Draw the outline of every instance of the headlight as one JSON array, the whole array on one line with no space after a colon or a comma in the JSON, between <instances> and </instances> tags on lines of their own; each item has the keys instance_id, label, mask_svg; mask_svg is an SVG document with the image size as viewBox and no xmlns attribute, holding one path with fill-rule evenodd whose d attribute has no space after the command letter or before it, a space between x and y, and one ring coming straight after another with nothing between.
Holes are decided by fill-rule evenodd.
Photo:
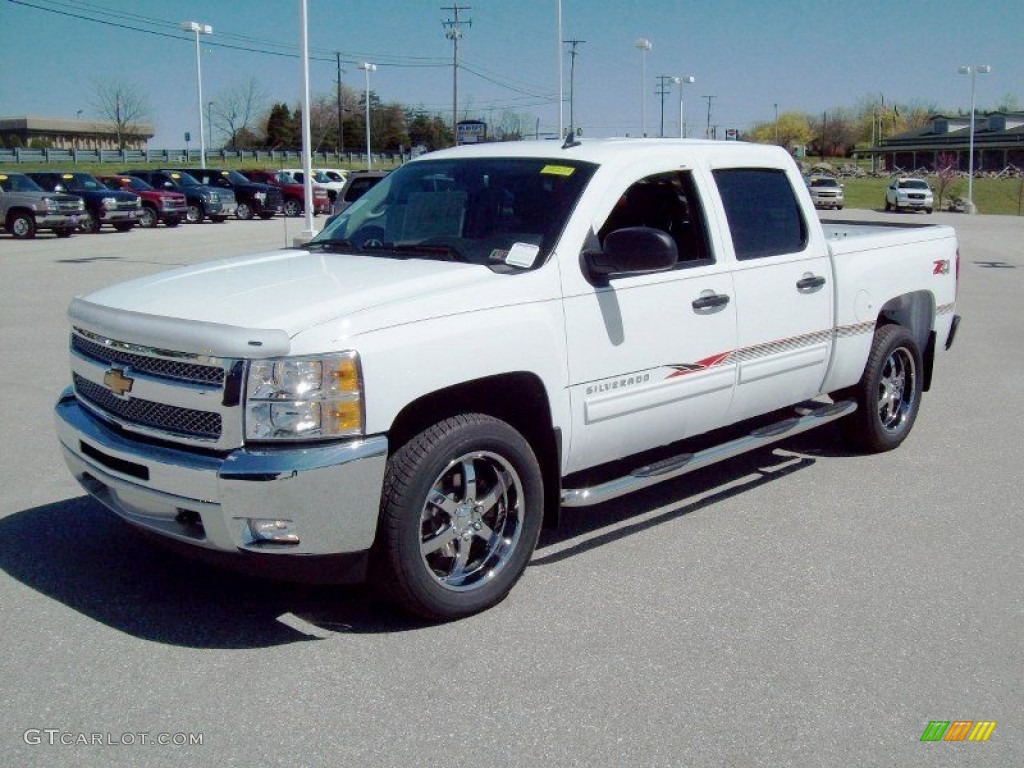
<instances>
[{"instance_id":1,"label":"headlight","mask_svg":"<svg viewBox=\"0 0 1024 768\"><path fill-rule=\"evenodd\" d=\"M249 366L246 388L246 438L250 440L316 440L363 434L362 379L358 355L354 351L322 356L251 361Z\"/></svg>"},{"instance_id":2,"label":"headlight","mask_svg":"<svg viewBox=\"0 0 1024 768\"><path fill-rule=\"evenodd\" d=\"M259 191L254 194L254 198L258 200L261 203L265 202L267 196L265 192Z\"/></svg>"},{"instance_id":3,"label":"headlight","mask_svg":"<svg viewBox=\"0 0 1024 768\"><path fill-rule=\"evenodd\" d=\"M102 206L105 208L112 208L116 207L117 201L115 197L104 197L101 201Z\"/></svg>"},{"instance_id":4,"label":"headlight","mask_svg":"<svg viewBox=\"0 0 1024 768\"><path fill-rule=\"evenodd\" d=\"M51 212L55 212L60 209L56 200L49 198L44 198L39 203L39 207L42 211Z\"/></svg>"}]
</instances>

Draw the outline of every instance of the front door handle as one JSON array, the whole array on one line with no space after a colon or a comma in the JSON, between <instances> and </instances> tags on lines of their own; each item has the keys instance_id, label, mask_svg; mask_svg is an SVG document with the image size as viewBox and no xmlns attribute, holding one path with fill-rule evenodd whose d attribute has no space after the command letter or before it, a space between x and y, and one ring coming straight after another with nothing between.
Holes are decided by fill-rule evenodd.
<instances>
[{"instance_id":1,"label":"front door handle","mask_svg":"<svg viewBox=\"0 0 1024 768\"><path fill-rule=\"evenodd\" d=\"M802 278L795 284L798 290L802 291L814 289L822 287L826 281L824 277L811 275Z\"/></svg>"},{"instance_id":2,"label":"front door handle","mask_svg":"<svg viewBox=\"0 0 1024 768\"><path fill-rule=\"evenodd\" d=\"M731 297L721 294L712 294L708 295L703 295L691 303L694 310L702 310L720 307L727 305Z\"/></svg>"}]
</instances>

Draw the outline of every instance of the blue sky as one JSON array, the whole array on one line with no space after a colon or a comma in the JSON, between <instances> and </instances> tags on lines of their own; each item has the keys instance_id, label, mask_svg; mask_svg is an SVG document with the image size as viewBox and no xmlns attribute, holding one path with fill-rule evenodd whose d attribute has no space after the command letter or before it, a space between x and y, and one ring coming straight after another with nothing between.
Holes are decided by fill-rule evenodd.
<instances>
[{"instance_id":1,"label":"blue sky","mask_svg":"<svg viewBox=\"0 0 1024 768\"><path fill-rule=\"evenodd\" d=\"M819 1L789 0L563 0L563 37L584 39L577 62L575 112L586 136L637 134L640 128L641 55L633 41L646 36L654 46L646 55L646 126L656 136L661 118L655 78L660 74L696 76L697 83L685 87L684 104L691 136L704 129L708 95L712 95L712 124L741 129L772 118L774 108L815 113L881 93L887 103L916 101L950 111L970 107L970 79L956 74L959 64L991 64L993 73L977 77L978 107L993 106L1012 93L1024 109L1024 0ZM298 102L300 87L298 0L132 0L0 0L0 116L90 116L96 79L121 78L136 85L149 99L157 132L150 147L182 147L185 130L197 131L194 42L178 29L179 21L196 20L213 25L215 35L203 39L203 99L255 76L272 101ZM352 62L367 60L379 65L370 83L380 98L451 115L452 47L441 25L453 0L308 0L312 94L334 91L334 51L342 51L345 84L362 89L363 75ZM497 118L506 107L539 120L541 132L557 129L556 0L464 0L472 9L459 14L473 23L464 27L459 56L471 71L459 72L460 116ZM666 135L675 133L679 93L674 88L665 103ZM565 96L568 100L569 57L565 58ZM105 25L73 16L106 20Z\"/></svg>"}]
</instances>

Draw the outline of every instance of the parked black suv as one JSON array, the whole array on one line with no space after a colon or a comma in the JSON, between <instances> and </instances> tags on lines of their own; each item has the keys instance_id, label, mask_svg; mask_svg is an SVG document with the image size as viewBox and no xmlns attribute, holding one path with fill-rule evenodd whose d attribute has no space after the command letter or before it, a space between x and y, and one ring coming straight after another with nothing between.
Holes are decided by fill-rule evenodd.
<instances>
[{"instance_id":1,"label":"parked black suv","mask_svg":"<svg viewBox=\"0 0 1024 768\"><path fill-rule=\"evenodd\" d=\"M200 223L207 217L215 223L220 223L236 213L237 203L231 190L214 188L203 185L187 172L163 169L157 170L123 170L121 174L138 177L157 189L167 189L179 192L186 196L188 204L186 220L190 223Z\"/></svg>"},{"instance_id":2,"label":"parked black suv","mask_svg":"<svg viewBox=\"0 0 1024 768\"><path fill-rule=\"evenodd\" d=\"M283 198L280 190L270 185L251 181L235 170L217 168L197 169L178 169L188 174L204 185L215 188L231 190L234 194L238 205L236 215L238 219L250 220L256 216L266 220L283 211Z\"/></svg>"},{"instance_id":3,"label":"parked black suv","mask_svg":"<svg viewBox=\"0 0 1024 768\"><path fill-rule=\"evenodd\" d=\"M79 228L86 232L98 233L103 224L110 224L119 232L129 231L138 223L141 213L141 198L134 193L111 190L90 174L79 172L46 171L27 173L29 177L45 190L71 194L81 197L84 203L86 211L79 220Z\"/></svg>"}]
</instances>

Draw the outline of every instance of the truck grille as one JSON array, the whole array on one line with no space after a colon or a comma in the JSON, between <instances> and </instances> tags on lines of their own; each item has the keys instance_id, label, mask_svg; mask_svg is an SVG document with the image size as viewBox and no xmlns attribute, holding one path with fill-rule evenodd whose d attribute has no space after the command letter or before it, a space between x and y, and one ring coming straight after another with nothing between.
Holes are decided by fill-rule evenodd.
<instances>
[{"instance_id":1,"label":"truck grille","mask_svg":"<svg viewBox=\"0 0 1024 768\"><path fill-rule=\"evenodd\" d=\"M220 414L167 405L136 398L122 400L103 387L88 380L77 374L73 374L73 382L78 397L118 419L178 435L211 439L219 439L222 429L222 420Z\"/></svg>"},{"instance_id":2,"label":"truck grille","mask_svg":"<svg viewBox=\"0 0 1024 768\"><path fill-rule=\"evenodd\" d=\"M57 203L59 211L73 213L82 211L82 207L79 200L70 200L58 199Z\"/></svg>"},{"instance_id":3,"label":"truck grille","mask_svg":"<svg viewBox=\"0 0 1024 768\"><path fill-rule=\"evenodd\" d=\"M166 350L112 339L75 326L72 330L69 346L72 378L76 395L89 410L116 423L127 431L173 442L198 445L204 448L228 450L242 445L242 411L240 407L244 382L244 366L241 360ZM112 382L129 380L128 390L123 393ZM121 369L119 375L110 369Z\"/></svg>"},{"instance_id":4,"label":"truck grille","mask_svg":"<svg viewBox=\"0 0 1024 768\"><path fill-rule=\"evenodd\" d=\"M151 357L135 354L94 342L74 334L71 342L72 350L85 357L106 365L118 364L129 367L134 371L157 377L202 384L222 385L224 380L224 370L220 367L189 363L177 360Z\"/></svg>"}]
</instances>

